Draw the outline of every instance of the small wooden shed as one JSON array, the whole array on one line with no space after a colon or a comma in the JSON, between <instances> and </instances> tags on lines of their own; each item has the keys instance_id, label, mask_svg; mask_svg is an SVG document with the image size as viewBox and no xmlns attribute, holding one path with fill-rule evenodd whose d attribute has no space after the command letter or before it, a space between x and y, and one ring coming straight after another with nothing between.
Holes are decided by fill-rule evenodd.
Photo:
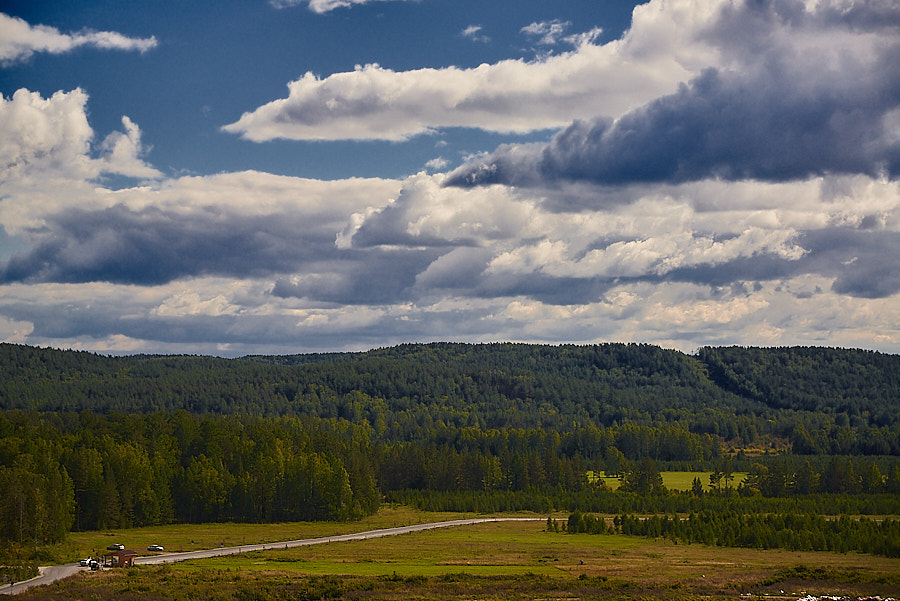
<instances>
[{"instance_id":1,"label":"small wooden shed","mask_svg":"<svg viewBox=\"0 0 900 601\"><path fill-rule=\"evenodd\" d=\"M111 567L133 567L135 559L138 555L136 551L128 550L113 550L104 554L104 558L107 558L105 564Z\"/></svg>"}]
</instances>

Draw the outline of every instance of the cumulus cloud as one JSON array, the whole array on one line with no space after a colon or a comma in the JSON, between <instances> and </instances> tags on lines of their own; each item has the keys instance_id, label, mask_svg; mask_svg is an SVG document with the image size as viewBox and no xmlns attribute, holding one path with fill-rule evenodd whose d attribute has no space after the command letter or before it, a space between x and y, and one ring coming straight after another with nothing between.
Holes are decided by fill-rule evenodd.
<instances>
[{"instance_id":1,"label":"cumulus cloud","mask_svg":"<svg viewBox=\"0 0 900 601\"><path fill-rule=\"evenodd\" d=\"M571 51L529 60L507 60L471 68L448 67L395 71L372 63L351 71L320 77L311 72L288 84L288 95L243 114L240 119L222 129L257 142L276 139L315 140L362 139L403 140L442 128L457 127L479 128L490 131L519 133L566 126L574 119L606 115L615 117L676 89L677 85L717 59L713 45L698 35L714 16L713 12L698 13L691 2L659 2L636 7L634 25L623 39L601 45L594 44L598 30L568 39L577 46ZM527 26L557 40L564 24L555 22Z\"/></svg>"},{"instance_id":2,"label":"cumulus cloud","mask_svg":"<svg viewBox=\"0 0 900 601\"><path fill-rule=\"evenodd\" d=\"M756 228L750 228L733 237L721 241L710 235L697 235L689 231L667 232L657 237L613 242L604 247L573 255L566 241L552 241L545 239L531 246L524 246L497 256L488 267L491 272L527 273L536 271L561 277L600 277L607 278L663 275L687 265L717 265L744 257L766 254L788 261L800 259L807 251L795 243L796 233L791 231L766 231Z\"/></svg>"},{"instance_id":3,"label":"cumulus cloud","mask_svg":"<svg viewBox=\"0 0 900 601\"><path fill-rule=\"evenodd\" d=\"M0 97L0 196L5 200L0 205L0 221L8 232L15 232L24 227L40 225L42 215L64 207L77 205L83 198L98 200L92 182L106 175L118 175L142 179L161 178L161 173L143 160L146 150L142 144L140 128L126 116L122 118L124 132L111 132L100 144L94 145L94 133L87 120L86 107L88 96L83 90L59 91L44 99L39 93L20 89L10 98Z\"/></svg>"},{"instance_id":4,"label":"cumulus cloud","mask_svg":"<svg viewBox=\"0 0 900 601\"><path fill-rule=\"evenodd\" d=\"M131 38L119 33L106 31L98 32L87 31L71 34L61 33L57 28L41 25L30 25L22 19L0 13L0 65L25 60L37 52L64 53L81 46L92 46L103 49L136 50L142 53L157 46L156 37L144 38Z\"/></svg>"},{"instance_id":5,"label":"cumulus cloud","mask_svg":"<svg viewBox=\"0 0 900 601\"><path fill-rule=\"evenodd\" d=\"M108 135L98 148L99 157L92 157L92 142L94 135L86 116L87 95L81 88L68 92L60 91L45 99L39 93L20 88L8 99L0 95L0 132L4 141L0 144L0 179L9 182L26 179L34 183L34 176L79 179L92 179L103 173L143 178L159 177L160 173L140 158L148 150L142 145L140 128L126 116L121 119L125 132L114 132Z\"/></svg>"},{"instance_id":6,"label":"cumulus cloud","mask_svg":"<svg viewBox=\"0 0 900 601\"><path fill-rule=\"evenodd\" d=\"M895 183L856 177L843 180L762 185L713 181L647 189L632 203L586 212L548 211L545 194L499 186L465 189L442 186L445 176L419 174L402 183L377 180L317 181L249 172L183 179L108 194L117 200L106 209L48 215L46 228L32 232L34 248L6 264L0 313L14 335L33 343L62 344L93 335L92 348L164 350L167 344L209 353L209 340L228 345L227 353L306 349L335 348L336 339L353 349L418 339L559 341L642 340L690 350L694 345L739 343L871 345L876 334L879 348L900 349L896 271L882 259L900 254L900 191ZM796 200L789 208L776 200L787 194Z\"/></svg>"},{"instance_id":7,"label":"cumulus cloud","mask_svg":"<svg viewBox=\"0 0 900 601\"><path fill-rule=\"evenodd\" d=\"M104 172L137 178L157 178L161 176L160 172L139 157L149 150L142 145L140 128L126 116L122 116L122 123L125 132L113 132L106 137L101 145L103 153L100 170Z\"/></svg>"},{"instance_id":8,"label":"cumulus cloud","mask_svg":"<svg viewBox=\"0 0 900 601\"><path fill-rule=\"evenodd\" d=\"M45 100L39 93L20 89L10 98L0 97L0 180L8 182L26 177L35 172L53 172L63 177L82 178L94 177L98 172L89 155L90 143L93 133L86 116L85 107L88 97L83 90L77 89L67 93L60 90Z\"/></svg>"},{"instance_id":9,"label":"cumulus cloud","mask_svg":"<svg viewBox=\"0 0 900 601\"><path fill-rule=\"evenodd\" d=\"M437 157L426 162L425 167L430 170L435 171L443 169L449 165L449 161L442 157Z\"/></svg>"},{"instance_id":10,"label":"cumulus cloud","mask_svg":"<svg viewBox=\"0 0 900 601\"><path fill-rule=\"evenodd\" d=\"M336 9L355 6L377 1L403 1L401 0L270 0L270 4L274 7L278 9L286 8L301 5L307 5L310 11L320 14L326 13Z\"/></svg>"},{"instance_id":11,"label":"cumulus cloud","mask_svg":"<svg viewBox=\"0 0 900 601\"><path fill-rule=\"evenodd\" d=\"M855 26L802 11L785 14L772 8L790 3L725 5L717 24L702 36L720 48L724 66L708 68L675 91L615 119L606 117L575 121L545 146L506 146L456 172L450 182L457 185L500 183L532 186L542 181L583 180L613 185L637 182L684 182L710 178L785 181L829 174L862 174L895 178L900 170L900 141L891 117L900 106L900 66L895 59L900 49L894 30L859 31Z\"/></svg>"},{"instance_id":12,"label":"cumulus cloud","mask_svg":"<svg viewBox=\"0 0 900 601\"><path fill-rule=\"evenodd\" d=\"M682 347L748 340L790 343L843 344L864 339L866 313L876 311L881 348L900 348L900 334L885 315L896 315L897 271L886 258L900 254L900 189L897 182L861 175L778 182L710 180L613 188L588 182L556 188L450 187L444 174L419 173L403 181L372 179L321 181L251 172L157 180L143 186L112 191L93 185L76 186L78 177L93 177L101 167L89 161L86 168L69 173L69 196L44 201L39 177L4 200L0 208L21 207L23 213L10 221L28 246L0 265L3 291L0 314L10 339L56 345L93 335L92 348L152 351L174 344L210 353L199 341L215 341L232 353L303 348L334 348L336 339L356 348L419 339L559 341L642 340ZM83 116L83 99L72 93L47 100L29 94L24 107ZM90 155L90 131L79 117L57 145L72 157ZM46 153L25 150L14 155L15 177L41 166ZM114 156L115 140L140 140L129 119L101 152ZM801 324L791 310L821 311ZM596 204L596 199L621 193L629 200Z\"/></svg>"},{"instance_id":13,"label":"cumulus cloud","mask_svg":"<svg viewBox=\"0 0 900 601\"><path fill-rule=\"evenodd\" d=\"M398 198L378 210L371 212L359 221L352 232L344 232L354 249L401 244L412 247L433 246L444 247L457 245L470 246L483 244L490 240L500 240L527 234L530 229L529 219L533 214L528 204L519 201L510 191L501 189L487 190L458 191L442 187L443 174L429 175L422 173L406 179Z\"/></svg>"},{"instance_id":14,"label":"cumulus cloud","mask_svg":"<svg viewBox=\"0 0 900 601\"><path fill-rule=\"evenodd\" d=\"M398 186L394 181L374 180L315 181L250 172L170 181L161 185L110 192L95 191L94 206L65 207L44 215L40 226L25 229L31 248L13 255L0 269L0 282L110 282L122 284L157 285L185 277L224 276L243 278L290 273L340 257L334 239L354 210L376 205L380 195L385 203ZM258 203L247 203L248 196L265 198Z\"/></svg>"},{"instance_id":15,"label":"cumulus cloud","mask_svg":"<svg viewBox=\"0 0 900 601\"><path fill-rule=\"evenodd\" d=\"M893 298L863 299L841 296L829 291L827 277L805 276L761 284L752 294L738 290L720 290L697 284L621 282L593 301L569 304L547 303L528 297L463 297L447 294L413 303L362 306L309 303L298 297L266 294L267 281L202 278L149 288L103 284L50 284L5 286L0 311L18 332L27 333L27 343L116 352L184 352L238 355L250 353L291 353L303 350L358 350L416 340L431 339L473 342L504 340L589 343L613 341L645 341L689 351L704 344L740 344L748 340L764 345L823 345L849 347L876 347L892 352L900 351L900 311Z\"/></svg>"},{"instance_id":16,"label":"cumulus cloud","mask_svg":"<svg viewBox=\"0 0 900 601\"><path fill-rule=\"evenodd\" d=\"M472 69L427 69L397 73L374 65L320 79L310 75L292 85L290 97L232 130L245 136L398 139L450 125L509 131L565 126L550 144L509 145L451 175L422 172L401 181L375 178L320 181L250 171L168 179L148 164L138 125L125 116L121 130L97 139L88 122L84 91L59 92L48 98L22 89L0 105L0 223L18 242L0 261L0 339L122 352L218 352L230 354L362 349L414 340L571 342L644 341L690 350L704 344L815 344L874 347L900 353L900 269L900 188L895 169L900 127L895 60L897 10L890 2L739 3L654 0L635 9L632 27L621 40L600 46L587 35L571 52L529 61L505 61ZM104 173L144 179L133 188L103 189ZM447 167L438 157L424 164L431 171Z\"/></svg>"}]
</instances>

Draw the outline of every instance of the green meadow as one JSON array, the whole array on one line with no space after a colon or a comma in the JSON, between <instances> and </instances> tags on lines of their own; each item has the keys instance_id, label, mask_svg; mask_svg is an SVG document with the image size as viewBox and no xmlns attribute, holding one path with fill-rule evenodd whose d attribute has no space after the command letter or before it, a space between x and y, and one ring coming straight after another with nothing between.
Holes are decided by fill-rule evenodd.
<instances>
[{"instance_id":1,"label":"green meadow","mask_svg":"<svg viewBox=\"0 0 900 601\"><path fill-rule=\"evenodd\" d=\"M85 572L65 581L23 594L22 599L208 599L212 600L325 599L650 599L737 599L741 595L778 596L789 594L897 596L900 586L900 560L866 555L723 548L617 535L593 535L547 532L545 520L522 522L502 522L433 530L379 539L339 542L121 570ZM218 546L222 539L250 542L255 535L269 540L312 537L460 517L452 514L429 514L394 505L359 523L308 523L265 525L176 526L105 533L72 534L84 544L117 539L132 547L153 540L174 547L194 539L194 546Z\"/></svg>"},{"instance_id":2,"label":"green meadow","mask_svg":"<svg viewBox=\"0 0 900 601\"><path fill-rule=\"evenodd\" d=\"M686 491L692 489L694 479L698 477L703 485L705 491L711 490L709 485L711 472L669 471L662 471L660 474L663 480L663 485L670 490ZM600 479L612 490L618 489L620 482L619 477L590 471L587 477L592 480ZM745 479L747 473L739 473L735 472L732 476L730 487L735 488ZM724 488L724 481L722 485Z\"/></svg>"},{"instance_id":3,"label":"green meadow","mask_svg":"<svg viewBox=\"0 0 900 601\"><path fill-rule=\"evenodd\" d=\"M227 523L209 523L197 525L166 525L137 528L69 533L65 541L47 548L47 556L61 562L75 561L83 557L102 553L110 543L124 543L127 548L142 551L152 544L162 544L167 551L180 552L224 546L225 547L344 534L351 532L446 520L473 516L461 513L416 511L398 507L388 507L357 522L300 522L265 524ZM700 478L705 490L709 490L709 472L661 471L664 485L671 490L691 490L694 478ZM600 474L600 478L614 491L620 485L620 479ZM735 473L731 486L736 487L746 475ZM556 518L563 519L568 515L559 514ZM588 477L599 477L589 471Z\"/></svg>"},{"instance_id":4,"label":"green meadow","mask_svg":"<svg viewBox=\"0 0 900 601\"><path fill-rule=\"evenodd\" d=\"M385 506L377 513L355 522L322 522L260 523L217 523L152 526L137 528L82 532L70 532L65 541L47 548L47 555L59 562L69 562L105 551L110 543L120 543L143 554L151 554L144 550L151 544L161 544L167 552L181 552L219 547L226 547L330 536L377 529L449 520L473 516L457 513L420 511L398 506Z\"/></svg>"}]
</instances>

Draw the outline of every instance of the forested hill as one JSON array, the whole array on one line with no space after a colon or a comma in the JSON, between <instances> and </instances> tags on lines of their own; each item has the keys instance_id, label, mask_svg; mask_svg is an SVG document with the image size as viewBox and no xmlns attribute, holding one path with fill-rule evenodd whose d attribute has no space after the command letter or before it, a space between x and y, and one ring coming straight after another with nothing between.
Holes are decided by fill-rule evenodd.
<instances>
[{"instance_id":1,"label":"forested hill","mask_svg":"<svg viewBox=\"0 0 900 601\"><path fill-rule=\"evenodd\" d=\"M418 427L442 424L452 427L569 429L588 426L608 427L629 422L645 425L677 424L689 430L749 442L761 433L790 438L809 452L900 453L900 356L867 351L824 348L703 348L694 356L642 344L562 345L432 343L404 345L358 353L258 356L230 359L196 356L108 356L0 343L0 409L149 413L182 409L194 413L296 415L343 419L370 425L387 438L410 438ZM837 440L853 448L833 448Z\"/></svg>"},{"instance_id":2,"label":"forested hill","mask_svg":"<svg viewBox=\"0 0 900 601\"><path fill-rule=\"evenodd\" d=\"M585 346L433 344L405 345L359 353L221 358L191 356L105 356L0 343L0 546L0 566L4 565L2 549L60 541L68 530L112 529L174 522L352 519L374 512L384 498L433 510L492 512L523 509L543 512L574 507L596 511L691 511L732 499L728 478L735 470L748 473L738 492L746 502L826 494L829 513L840 497L845 513L894 514L900 487L900 357L860 351L800 348L773 349L707 348L692 356L650 345L612 344ZM658 469L711 471L709 492L698 477L691 493L666 495ZM600 472L621 476L621 486L614 494L593 476Z\"/></svg>"}]
</instances>

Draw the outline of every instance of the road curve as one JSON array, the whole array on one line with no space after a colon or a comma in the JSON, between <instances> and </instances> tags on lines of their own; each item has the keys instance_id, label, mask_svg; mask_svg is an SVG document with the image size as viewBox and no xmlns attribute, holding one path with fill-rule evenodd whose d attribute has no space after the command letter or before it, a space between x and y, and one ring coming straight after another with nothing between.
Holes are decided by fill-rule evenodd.
<instances>
[{"instance_id":1,"label":"road curve","mask_svg":"<svg viewBox=\"0 0 900 601\"><path fill-rule=\"evenodd\" d=\"M144 565L157 564L228 555L257 551L281 549L336 542L360 540L405 534L432 529L471 525L491 522L514 521L543 521L545 518L515 518L498 517L494 518L470 518L366 531L357 533L266 543L216 548L178 553L166 553L155 555L137 557L134 563ZM17 583L12 586L0 586L0 594L13 595L35 586L46 585L88 569L77 564L66 564L62 565L39 567L40 575L30 580Z\"/></svg>"}]
</instances>

